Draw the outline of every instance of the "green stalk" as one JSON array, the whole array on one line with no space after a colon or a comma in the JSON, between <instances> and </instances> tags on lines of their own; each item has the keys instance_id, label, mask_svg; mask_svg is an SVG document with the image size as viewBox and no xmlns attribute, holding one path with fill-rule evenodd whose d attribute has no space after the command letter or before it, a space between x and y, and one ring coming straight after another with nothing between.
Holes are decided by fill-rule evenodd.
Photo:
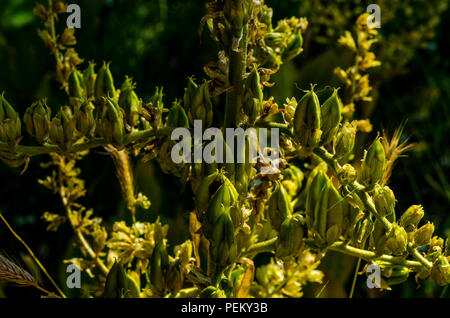
<instances>
[{"instance_id":1,"label":"green stalk","mask_svg":"<svg viewBox=\"0 0 450 318\"><path fill-rule=\"evenodd\" d=\"M242 109L243 91L243 78L245 74L246 68L248 38L248 25L246 24L243 29L243 34L239 44L239 48L238 51L233 51L230 47L229 77L230 84L232 88L226 95L225 115L224 124L224 128L236 128L238 125L238 116Z\"/></svg>"}]
</instances>

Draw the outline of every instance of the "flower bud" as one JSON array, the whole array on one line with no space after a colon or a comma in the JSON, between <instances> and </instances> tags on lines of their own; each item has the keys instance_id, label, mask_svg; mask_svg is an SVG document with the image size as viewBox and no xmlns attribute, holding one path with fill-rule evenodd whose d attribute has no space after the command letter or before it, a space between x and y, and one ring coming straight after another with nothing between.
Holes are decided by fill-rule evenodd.
<instances>
[{"instance_id":1,"label":"flower bud","mask_svg":"<svg viewBox=\"0 0 450 318\"><path fill-rule=\"evenodd\" d=\"M424 215L424 211L421 205L413 205L406 210L401 217L399 221L400 226L404 227L407 232L413 232L417 227Z\"/></svg>"},{"instance_id":2,"label":"flower bud","mask_svg":"<svg viewBox=\"0 0 450 318\"><path fill-rule=\"evenodd\" d=\"M292 206L290 200L286 191L282 184L278 184L275 190L272 194L269 200L268 205L268 213L274 229L279 230L281 225L285 220L288 217L292 214Z\"/></svg>"},{"instance_id":3,"label":"flower bud","mask_svg":"<svg viewBox=\"0 0 450 318\"><path fill-rule=\"evenodd\" d=\"M314 86L311 84L311 90L306 93L298 103L294 118L294 133L297 139L303 147L311 149L317 146L320 140L321 135L320 124L320 106L318 98L314 91Z\"/></svg>"},{"instance_id":4,"label":"flower bud","mask_svg":"<svg viewBox=\"0 0 450 318\"><path fill-rule=\"evenodd\" d=\"M101 100L102 97L109 97L115 100L116 96L116 92L112 75L109 67L109 63L104 62L98 73L97 77L95 81L94 94L96 100Z\"/></svg>"},{"instance_id":5,"label":"flower bud","mask_svg":"<svg viewBox=\"0 0 450 318\"><path fill-rule=\"evenodd\" d=\"M336 159L340 159L344 158L352 151L354 147L356 134L357 130L357 121L350 122L345 122L335 138L334 138L333 142L335 154Z\"/></svg>"},{"instance_id":6,"label":"flower bud","mask_svg":"<svg viewBox=\"0 0 450 318\"><path fill-rule=\"evenodd\" d=\"M95 72L95 63L90 61L88 67L84 70L83 75L84 82L86 93L86 97L89 99L95 96L95 84L97 75Z\"/></svg>"},{"instance_id":7,"label":"flower bud","mask_svg":"<svg viewBox=\"0 0 450 318\"><path fill-rule=\"evenodd\" d=\"M338 172L338 177L339 181L342 185L346 185L355 181L357 177L356 169L351 165L349 164L345 164L341 167L343 168Z\"/></svg>"},{"instance_id":8,"label":"flower bud","mask_svg":"<svg viewBox=\"0 0 450 318\"><path fill-rule=\"evenodd\" d=\"M339 124L341 120L341 108L340 101L338 95L338 89L334 89L334 91L331 96L327 99L321 107L321 127L322 133L321 140L321 144L324 145L329 143L337 132Z\"/></svg>"},{"instance_id":9,"label":"flower bud","mask_svg":"<svg viewBox=\"0 0 450 318\"><path fill-rule=\"evenodd\" d=\"M86 89L84 79L82 74L76 69L74 69L71 73L69 77L68 82L69 96L72 98L85 99L86 97Z\"/></svg>"},{"instance_id":10,"label":"flower bud","mask_svg":"<svg viewBox=\"0 0 450 318\"><path fill-rule=\"evenodd\" d=\"M142 101L139 99L134 90L134 84L130 78L126 78L126 79L121 88L118 104L125 112L125 117L127 122L130 127L134 128L139 122L139 116L141 112L142 105Z\"/></svg>"},{"instance_id":11,"label":"flower bud","mask_svg":"<svg viewBox=\"0 0 450 318\"><path fill-rule=\"evenodd\" d=\"M444 240L441 238L437 236L433 236L435 237L432 237L428 250L428 254L436 253L441 253L444 247Z\"/></svg>"},{"instance_id":12,"label":"flower bud","mask_svg":"<svg viewBox=\"0 0 450 318\"><path fill-rule=\"evenodd\" d=\"M381 181L383 177L385 161L385 152L382 144L379 138L377 138L365 153L363 161L361 167L361 171L359 177L359 181L364 185L369 188L373 187L377 183Z\"/></svg>"},{"instance_id":13,"label":"flower bud","mask_svg":"<svg viewBox=\"0 0 450 318\"><path fill-rule=\"evenodd\" d=\"M87 137L91 137L93 135L95 128L95 120L93 112L95 107L93 106L91 102L90 102L85 101L76 112L75 114L76 120L76 129L83 135Z\"/></svg>"},{"instance_id":14,"label":"flower bud","mask_svg":"<svg viewBox=\"0 0 450 318\"><path fill-rule=\"evenodd\" d=\"M167 119L167 126L170 127L182 127L189 128L189 120L183 107L182 107L180 102L176 101L173 104L173 105L169 111Z\"/></svg>"},{"instance_id":15,"label":"flower bud","mask_svg":"<svg viewBox=\"0 0 450 318\"><path fill-rule=\"evenodd\" d=\"M51 114L51 110L46 104L46 100L40 100L40 101L33 103L26 111L23 119L28 132L32 136L36 138L39 143L44 143L44 142L48 135L49 129L49 125Z\"/></svg>"},{"instance_id":16,"label":"flower bud","mask_svg":"<svg viewBox=\"0 0 450 318\"><path fill-rule=\"evenodd\" d=\"M434 281L440 286L444 286L450 283L450 267L448 259L445 256L441 255L436 261L433 265L431 272L431 276Z\"/></svg>"},{"instance_id":17,"label":"flower bud","mask_svg":"<svg viewBox=\"0 0 450 318\"><path fill-rule=\"evenodd\" d=\"M393 191L387 186L382 186L378 185L375 187L375 191L373 197L375 206L379 216L383 217L388 216L394 213L395 203L395 197Z\"/></svg>"},{"instance_id":18,"label":"flower bud","mask_svg":"<svg viewBox=\"0 0 450 318\"><path fill-rule=\"evenodd\" d=\"M433 224L429 222L428 223L419 228L414 234L414 247L419 247L427 245L430 243L432 235L433 235L435 228Z\"/></svg>"},{"instance_id":19,"label":"flower bud","mask_svg":"<svg viewBox=\"0 0 450 318\"><path fill-rule=\"evenodd\" d=\"M408 236L404 228L400 226L396 223L393 223L390 231L387 237L387 239L385 247L388 251L394 255L399 256L404 254L405 253L408 241Z\"/></svg>"},{"instance_id":20,"label":"flower bud","mask_svg":"<svg viewBox=\"0 0 450 318\"><path fill-rule=\"evenodd\" d=\"M298 253L302 245L303 241L303 230L301 220L302 218L300 214L295 214L286 218L281 225L279 231L279 241L277 251L277 257L284 257Z\"/></svg>"}]
</instances>

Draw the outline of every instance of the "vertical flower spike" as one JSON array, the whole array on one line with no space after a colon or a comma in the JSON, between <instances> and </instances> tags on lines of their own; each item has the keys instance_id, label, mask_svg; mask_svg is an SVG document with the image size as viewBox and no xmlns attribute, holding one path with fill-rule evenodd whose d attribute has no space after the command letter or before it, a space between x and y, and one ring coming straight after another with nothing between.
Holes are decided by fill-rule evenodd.
<instances>
[{"instance_id":1,"label":"vertical flower spike","mask_svg":"<svg viewBox=\"0 0 450 318\"><path fill-rule=\"evenodd\" d=\"M361 167L361 171L358 179L361 184L365 185L369 189L374 187L378 183L382 180L384 171L385 159L385 152L382 144L379 137L372 144L369 148L365 154Z\"/></svg>"},{"instance_id":2,"label":"vertical flower spike","mask_svg":"<svg viewBox=\"0 0 450 318\"><path fill-rule=\"evenodd\" d=\"M320 129L320 106L318 98L314 91L314 85L311 85L311 90L306 93L298 103L294 118L294 132L297 139L302 146L307 149L311 149L315 147L319 144L320 138L322 133Z\"/></svg>"},{"instance_id":3,"label":"vertical flower spike","mask_svg":"<svg viewBox=\"0 0 450 318\"><path fill-rule=\"evenodd\" d=\"M21 122L19 116L13 108L5 98L3 92L0 96L0 140L6 143L11 147L15 147L20 142L21 136Z\"/></svg>"},{"instance_id":4,"label":"vertical flower spike","mask_svg":"<svg viewBox=\"0 0 450 318\"><path fill-rule=\"evenodd\" d=\"M321 139L321 144L324 145L328 144L333 138L337 131L341 120L341 107L339 98L337 93L339 89L335 89L331 96L327 99L321 107L321 128L322 132Z\"/></svg>"},{"instance_id":5,"label":"vertical flower spike","mask_svg":"<svg viewBox=\"0 0 450 318\"><path fill-rule=\"evenodd\" d=\"M41 100L32 104L26 111L23 119L27 130L29 134L35 138L41 144L45 142L49 132L49 126L51 115L51 110L46 104L46 100Z\"/></svg>"}]
</instances>

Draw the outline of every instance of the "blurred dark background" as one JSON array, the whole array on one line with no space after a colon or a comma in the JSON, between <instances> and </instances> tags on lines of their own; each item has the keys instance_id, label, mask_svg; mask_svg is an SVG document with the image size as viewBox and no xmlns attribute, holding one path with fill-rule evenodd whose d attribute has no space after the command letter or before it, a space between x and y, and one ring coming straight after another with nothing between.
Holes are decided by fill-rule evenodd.
<instances>
[{"instance_id":1,"label":"blurred dark background","mask_svg":"<svg viewBox=\"0 0 450 318\"><path fill-rule=\"evenodd\" d=\"M310 84L341 86L333 73L335 66L347 67L352 61L347 52L336 45L337 38L352 27L358 15L365 12L368 3L378 3L381 8L381 40L375 47L375 52L383 64L370 73L374 91L374 102L357 106L357 117L370 118L374 128L373 133L360 135L358 144L362 150L382 127L391 132L407 119L403 137L418 145L399 161L389 184L397 198L397 213L401 213L412 204L423 204L427 219L435 223L438 234L447 238L450 234L450 182L449 178L450 154L447 140L450 134L450 50L448 40L450 17L447 0L363 1L266 0L267 4L274 8L274 21L294 15L307 17L311 24L304 37L304 52L295 60L284 65L271 82L278 83L265 93L273 95L280 105L288 97L302 95L296 87L307 88ZM85 62L93 60L99 65L104 61L112 61L111 68L118 86L128 74L137 84L137 93L144 99L148 98L158 86L164 86L166 107L183 95L187 77L203 78L202 66L216 59L217 49L206 30L200 39L197 32L198 24L203 15L206 1L164 0L82 0L70 2L81 5L82 27L76 31L78 43L76 49ZM21 114L35 99L47 97L50 105L60 105L67 102L54 79L54 61L36 34L41 22L33 15L34 0L1 0L0 8L0 90ZM40 156L31 160L28 170L23 174L0 163L0 210L62 285L66 276L63 260L73 255L72 242L67 239L71 229L64 225L56 232L45 232L46 225L40 217L46 211L63 212L58 198L36 182L51 172L38 166L48 157ZM177 178L163 174L157 165L136 162L137 187L151 199L152 205L149 211L139 211L138 218L152 221L159 215L164 223L170 223L169 241L173 246L189 238L184 226L191 195L185 191ZM111 159L98 149L80 163L88 192L83 202L109 224L127 216ZM331 253L324 262L325 282L330 281L321 296L346 297L350 288L356 260ZM441 290L436 284L424 282L419 289L411 276L407 283L382 294L367 290L363 275L356 286L355 297L437 297ZM20 256L25 251L0 223L0 247ZM0 290L0 296L18 296L25 291L7 287ZM314 297L318 286L312 286L306 290L306 296Z\"/></svg>"}]
</instances>

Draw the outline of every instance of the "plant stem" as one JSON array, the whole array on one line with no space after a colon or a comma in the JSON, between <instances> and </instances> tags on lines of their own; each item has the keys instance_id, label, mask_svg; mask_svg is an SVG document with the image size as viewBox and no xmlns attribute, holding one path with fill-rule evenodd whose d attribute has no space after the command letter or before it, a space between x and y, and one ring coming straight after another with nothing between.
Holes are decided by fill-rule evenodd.
<instances>
[{"instance_id":1,"label":"plant stem","mask_svg":"<svg viewBox=\"0 0 450 318\"><path fill-rule=\"evenodd\" d=\"M69 151L65 151L61 149L56 145L52 145L48 144L40 146L22 146L20 145L15 148L15 153L21 153L30 157L36 155L54 153L76 153L92 149L98 147L106 146L107 144L104 138L94 138L94 139L81 143L75 144L71 147ZM174 128L169 127L165 127L158 130L150 129L142 131L132 132L126 135L124 139L124 146L134 142L138 142L143 141L151 137L164 136L170 135L173 129ZM0 150L10 151L11 147L4 142L0 142Z\"/></svg>"},{"instance_id":2,"label":"plant stem","mask_svg":"<svg viewBox=\"0 0 450 318\"><path fill-rule=\"evenodd\" d=\"M433 264L424 257L422 256L418 250L413 247L411 243L408 243L407 248L409 253L419 262L427 269L429 270L432 268Z\"/></svg>"},{"instance_id":3,"label":"plant stem","mask_svg":"<svg viewBox=\"0 0 450 318\"><path fill-rule=\"evenodd\" d=\"M224 128L234 128L238 126L238 118L242 108L243 90L243 78L246 71L247 50L248 40L248 25L246 24L243 28L242 37L240 41L238 51L235 51L230 48L229 57L229 80L232 88L226 95L225 115L224 122Z\"/></svg>"},{"instance_id":4,"label":"plant stem","mask_svg":"<svg viewBox=\"0 0 450 318\"><path fill-rule=\"evenodd\" d=\"M276 244L278 240L278 236L274 238L261 242L253 244L245 251L244 256L248 256L248 255L271 251L275 249L276 248Z\"/></svg>"},{"instance_id":5,"label":"plant stem","mask_svg":"<svg viewBox=\"0 0 450 318\"><path fill-rule=\"evenodd\" d=\"M356 284L358 274L361 262L361 258L358 258L358 259L355 270L354 275L350 292L349 297L349 298L353 298L353 296Z\"/></svg>"},{"instance_id":6,"label":"plant stem","mask_svg":"<svg viewBox=\"0 0 450 318\"><path fill-rule=\"evenodd\" d=\"M27 250L30 255L39 267L44 273L60 294L63 298L66 298L65 294L63 293L56 283L52 278L36 256L35 255L31 249L19 235L15 232L0 212L0 217L5 224L9 230L15 237Z\"/></svg>"}]
</instances>

